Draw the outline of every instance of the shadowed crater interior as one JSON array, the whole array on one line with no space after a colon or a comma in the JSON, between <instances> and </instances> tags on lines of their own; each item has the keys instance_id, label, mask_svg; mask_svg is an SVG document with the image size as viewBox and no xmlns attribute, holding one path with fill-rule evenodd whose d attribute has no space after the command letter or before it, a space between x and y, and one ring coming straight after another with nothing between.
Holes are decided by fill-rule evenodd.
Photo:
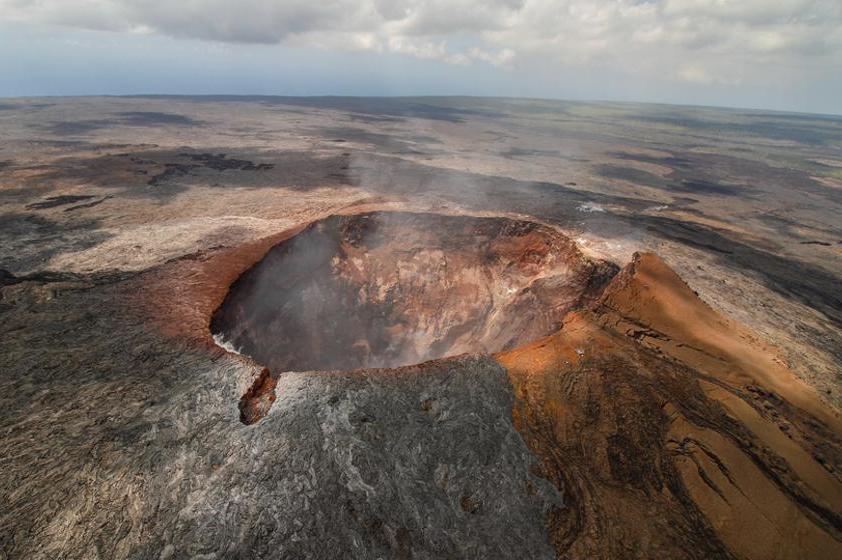
<instances>
[{"instance_id":1,"label":"shadowed crater interior","mask_svg":"<svg viewBox=\"0 0 842 560\"><path fill-rule=\"evenodd\" d=\"M211 329L215 337L266 366L271 371L345 370L375 367L395 367L466 352L493 352L509 348L556 331L564 314L594 296L616 270L613 265L585 258L571 241L553 229L534 223L503 218L468 217L420 213L378 212L332 217L311 224L301 232L271 249L266 256L238 279L212 318Z\"/></svg>"}]
</instances>

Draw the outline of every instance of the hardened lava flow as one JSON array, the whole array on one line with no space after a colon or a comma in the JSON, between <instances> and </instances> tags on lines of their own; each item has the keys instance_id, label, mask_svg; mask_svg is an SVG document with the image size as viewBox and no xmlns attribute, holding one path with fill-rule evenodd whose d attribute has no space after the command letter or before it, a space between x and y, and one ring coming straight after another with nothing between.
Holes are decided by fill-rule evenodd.
<instances>
[{"instance_id":1,"label":"hardened lava flow","mask_svg":"<svg viewBox=\"0 0 842 560\"><path fill-rule=\"evenodd\" d=\"M274 246L263 259L237 279L211 321L214 336L267 368L241 400L242 421L252 423L264 415L274 400L274 378L283 371L350 370L365 368L392 368L465 353L490 353L509 349L557 331L566 312L590 302L616 271L615 265L586 258L569 239L553 229L539 224L499 217L452 216L426 213L376 212L332 217L313 223L296 235Z\"/></svg>"}]
</instances>

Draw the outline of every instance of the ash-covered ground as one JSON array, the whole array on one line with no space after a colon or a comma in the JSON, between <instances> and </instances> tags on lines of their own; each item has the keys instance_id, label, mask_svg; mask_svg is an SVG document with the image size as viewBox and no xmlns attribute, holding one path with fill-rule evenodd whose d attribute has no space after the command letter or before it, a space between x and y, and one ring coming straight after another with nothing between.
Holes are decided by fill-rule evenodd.
<instances>
[{"instance_id":1,"label":"ash-covered ground","mask_svg":"<svg viewBox=\"0 0 842 560\"><path fill-rule=\"evenodd\" d=\"M416 558L689 557L833 557L840 543L842 508L834 485L842 468L835 422L842 400L842 117L629 104L593 104L510 99L416 98L139 97L15 99L0 102L0 503L0 558ZM625 266L637 251L653 251L717 312L754 332L734 337L773 345L774 367L795 375L772 392L685 354L691 334L666 328L651 336L652 310L635 300L618 324L606 302L595 315L570 321L612 329L633 315L651 322L628 333L635 343L648 340L645 359L595 336L606 356L622 352L625 362L588 362L576 374L646 371L646 390L625 401L607 379L593 392L532 379L550 366L530 356L504 359L473 355L395 370L272 372L272 404L258 423L242 424L239 405L265 366L209 344L211 317L236 279L275 245L318 219L371 211L420 212L527 220L572 239L586 258ZM661 412L627 418L616 403L627 401L632 410L683 411L682 422L722 434L750 459L744 466L723 443L709 439L692 468L732 463L730 475L704 476L698 490L677 457L696 457ZM662 385L691 371L730 388L787 440L781 441L726 397L685 393L674 403ZM733 495L721 485L753 481L756 467L785 498L739 508L739 496L770 496L770 489L744 486ZM768 516L770 527L725 531L730 519ZM730 348L717 359L750 371L749 354ZM542 420L582 405L569 426ZM754 546L737 533L752 534L778 547ZM586 431L591 422L608 443L605 449ZM717 415L730 405L738 427ZM774 533L783 526L799 527L798 536ZM558 364L565 372L584 352ZM787 441L808 451L804 459Z\"/></svg>"}]
</instances>

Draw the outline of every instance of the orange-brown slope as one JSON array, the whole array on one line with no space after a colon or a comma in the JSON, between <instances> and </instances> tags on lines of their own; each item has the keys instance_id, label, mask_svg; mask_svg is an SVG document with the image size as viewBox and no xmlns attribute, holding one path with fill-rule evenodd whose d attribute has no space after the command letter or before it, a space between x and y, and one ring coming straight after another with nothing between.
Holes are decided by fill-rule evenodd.
<instances>
[{"instance_id":1,"label":"orange-brown slope","mask_svg":"<svg viewBox=\"0 0 842 560\"><path fill-rule=\"evenodd\" d=\"M151 321L167 336L218 352L223 351L214 343L209 330L210 318L215 309L222 303L232 283L246 270L258 262L272 246L298 233L302 225L239 246L209 251L172 260L130 280L128 291L131 295L128 307L142 311L143 318Z\"/></svg>"},{"instance_id":2,"label":"orange-brown slope","mask_svg":"<svg viewBox=\"0 0 842 560\"><path fill-rule=\"evenodd\" d=\"M515 422L529 445L542 459L542 471L561 489L568 507L554 512L549 521L559 558L842 558L842 431L839 418L823 406L816 394L793 375L769 348L758 342L746 329L721 316L703 302L657 256L639 255L612 281L594 307L568 314L561 331L538 342L495 356L508 370L516 391Z\"/></svg>"}]
</instances>

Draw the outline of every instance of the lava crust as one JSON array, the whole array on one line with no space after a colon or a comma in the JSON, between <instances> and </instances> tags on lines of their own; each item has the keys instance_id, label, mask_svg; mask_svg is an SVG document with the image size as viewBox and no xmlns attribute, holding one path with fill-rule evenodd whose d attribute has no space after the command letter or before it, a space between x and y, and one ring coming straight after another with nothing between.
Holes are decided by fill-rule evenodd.
<instances>
[{"instance_id":1,"label":"lava crust","mask_svg":"<svg viewBox=\"0 0 842 560\"><path fill-rule=\"evenodd\" d=\"M210 330L219 338L276 373L286 371L339 370L380 367L391 368L463 353L487 353L509 349L557 331L565 313L592 300L617 270L613 265L588 259L561 233L539 224L499 217L487 218L418 213L376 212L332 217L313 223L295 236L278 244L258 263L239 278L214 316Z\"/></svg>"}]
</instances>

